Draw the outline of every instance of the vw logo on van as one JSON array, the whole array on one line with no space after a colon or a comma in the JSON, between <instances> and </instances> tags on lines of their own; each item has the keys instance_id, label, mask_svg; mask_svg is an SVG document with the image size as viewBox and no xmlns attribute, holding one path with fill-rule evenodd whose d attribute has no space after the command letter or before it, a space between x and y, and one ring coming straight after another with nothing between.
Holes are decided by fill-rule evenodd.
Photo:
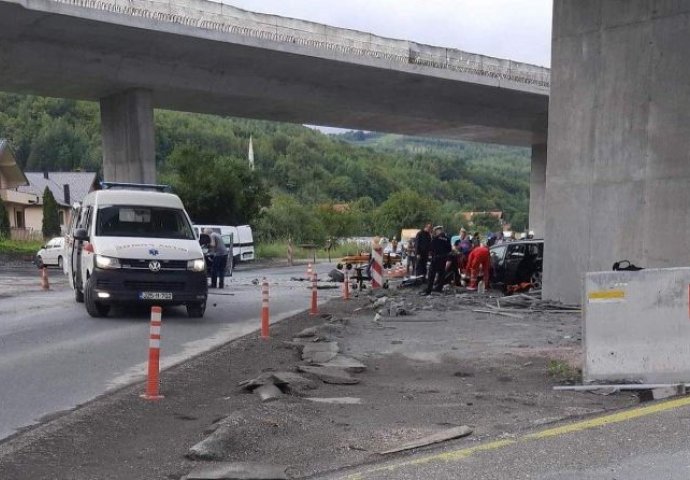
<instances>
[{"instance_id":1,"label":"vw logo on van","mask_svg":"<svg viewBox=\"0 0 690 480\"><path fill-rule=\"evenodd\" d=\"M161 269L161 265L159 261L150 261L148 265L149 270L152 272L159 272Z\"/></svg>"}]
</instances>

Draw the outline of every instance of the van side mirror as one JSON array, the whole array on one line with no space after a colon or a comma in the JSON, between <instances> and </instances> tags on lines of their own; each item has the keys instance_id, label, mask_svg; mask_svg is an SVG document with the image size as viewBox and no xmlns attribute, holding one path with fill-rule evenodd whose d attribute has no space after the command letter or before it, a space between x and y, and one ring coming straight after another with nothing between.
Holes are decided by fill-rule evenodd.
<instances>
[{"instance_id":1,"label":"van side mirror","mask_svg":"<svg viewBox=\"0 0 690 480\"><path fill-rule=\"evenodd\" d=\"M74 234L73 236L75 240L82 241L88 241L89 239L88 233L86 229L82 228L78 228L74 230Z\"/></svg>"}]
</instances>

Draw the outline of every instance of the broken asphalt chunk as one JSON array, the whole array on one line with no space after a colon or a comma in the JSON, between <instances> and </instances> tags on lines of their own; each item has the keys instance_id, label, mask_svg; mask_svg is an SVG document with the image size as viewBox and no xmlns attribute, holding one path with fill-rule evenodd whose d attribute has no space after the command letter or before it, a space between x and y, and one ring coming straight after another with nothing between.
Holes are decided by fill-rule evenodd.
<instances>
[{"instance_id":1,"label":"broken asphalt chunk","mask_svg":"<svg viewBox=\"0 0 690 480\"><path fill-rule=\"evenodd\" d=\"M254 393L258 395L262 402L266 402L271 401L278 399L283 396L283 392L273 383L263 385L254 390Z\"/></svg>"},{"instance_id":2,"label":"broken asphalt chunk","mask_svg":"<svg viewBox=\"0 0 690 480\"><path fill-rule=\"evenodd\" d=\"M333 367L340 368L350 373L360 373L367 369L366 365L359 361L353 358L342 355L336 355L334 358L326 362L316 364L323 367Z\"/></svg>"},{"instance_id":3,"label":"broken asphalt chunk","mask_svg":"<svg viewBox=\"0 0 690 480\"><path fill-rule=\"evenodd\" d=\"M317 333L318 330L317 327L308 327L301 331L296 334L295 337L299 338L314 337Z\"/></svg>"},{"instance_id":4,"label":"broken asphalt chunk","mask_svg":"<svg viewBox=\"0 0 690 480\"><path fill-rule=\"evenodd\" d=\"M290 387L294 386L298 386L303 387L309 389L315 389L316 387L315 383L311 380L303 376L293 372L282 371L278 372L273 372L273 376L275 380L275 384L281 386L286 385Z\"/></svg>"},{"instance_id":5,"label":"broken asphalt chunk","mask_svg":"<svg viewBox=\"0 0 690 480\"><path fill-rule=\"evenodd\" d=\"M222 460L226 455L230 447L230 441L232 434L232 425L225 423L220 425L217 429L203 440L191 447L186 456L191 459L198 460Z\"/></svg>"},{"instance_id":6,"label":"broken asphalt chunk","mask_svg":"<svg viewBox=\"0 0 690 480\"><path fill-rule=\"evenodd\" d=\"M302 352L302 359L311 363L318 363L327 362L335 357L340 350L337 342L318 342L316 343L309 343L304 345Z\"/></svg>"},{"instance_id":7,"label":"broken asphalt chunk","mask_svg":"<svg viewBox=\"0 0 690 480\"><path fill-rule=\"evenodd\" d=\"M248 462L223 462L210 465L203 465L196 468L182 479L185 480L279 480L288 479L286 472L287 466L281 466Z\"/></svg>"},{"instance_id":8,"label":"broken asphalt chunk","mask_svg":"<svg viewBox=\"0 0 690 480\"><path fill-rule=\"evenodd\" d=\"M325 383L334 384L356 384L360 382L360 380L349 375L344 369L333 367L311 366L298 366L298 370L302 372L312 374L316 376Z\"/></svg>"},{"instance_id":9,"label":"broken asphalt chunk","mask_svg":"<svg viewBox=\"0 0 690 480\"><path fill-rule=\"evenodd\" d=\"M269 384L274 384L274 377L272 372L264 372L255 378L243 381L238 384L241 387L246 390L251 391L264 385Z\"/></svg>"}]
</instances>

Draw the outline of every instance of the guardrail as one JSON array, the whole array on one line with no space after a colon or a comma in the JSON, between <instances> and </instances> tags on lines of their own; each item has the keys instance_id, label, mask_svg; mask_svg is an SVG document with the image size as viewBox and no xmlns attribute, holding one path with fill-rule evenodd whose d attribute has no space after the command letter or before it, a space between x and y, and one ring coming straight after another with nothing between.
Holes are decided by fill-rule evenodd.
<instances>
[{"instance_id":1,"label":"guardrail","mask_svg":"<svg viewBox=\"0 0 690 480\"><path fill-rule=\"evenodd\" d=\"M342 54L372 58L392 62L460 72L536 86L548 89L550 85L550 71L546 68L464 52L456 49L424 46L413 42L388 39L350 30L337 28L304 21L247 12L229 5L200 0L190 0L183 3L176 3L171 1L159 2L151 0L49 0L53 2L149 19L153 20L250 37L280 43L319 49ZM292 27L288 25L313 26L310 30ZM275 19L275 23L263 22L255 19ZM286 24L278 25L279 20Z\"/></svg>"}]
</instances>

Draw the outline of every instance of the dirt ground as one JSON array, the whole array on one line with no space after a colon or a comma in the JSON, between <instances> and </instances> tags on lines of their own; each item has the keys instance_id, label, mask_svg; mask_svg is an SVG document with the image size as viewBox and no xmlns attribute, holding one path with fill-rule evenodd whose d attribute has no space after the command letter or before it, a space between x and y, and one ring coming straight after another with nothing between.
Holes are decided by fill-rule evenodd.
<instances>
[{"instance_id":1,"label":"dirt ground","mask_svg":"<svg viewBox=\"0 0 690 480\"><path fill-rule=\"evenodd\" d=\"M215 422L233 413L235 422L224 460L264 462L289 466L288 474L296 479L381 459L377 452L451 426L468 425L475 430L471 436L451 442L458 445L471 445L482 440L509 437L525 430L567 419L637 404L637 398L630 394L604 396L591 393L553 392L553 385L576 379L580 352L580 315L576 313L516 314L511 317L472 312L492 299L487 295L446 294L420 298L416 289L387 291L388 301L379 310L378 322L368 294L347 302L335 300L323 307L320 316L311 317L304 313L272 327L270 341L262 341L254 333L162 373L163 400L150 403L139 398L143 384L131 386L59 416L0 444L0 479L179 479L202 462L187 459L188 449L211 433ZM293 371L301 363L299 350L291 340L296 333L309 326L323 326L320 334L338 342L343 354L354 357L368 366L365 372L352 375L362 380L356 385L334 385L318 382L318 388L262 404L257 395L242 390L237 384L267 371ZM315 403L303 397L356 397L362 403L353 405ZM407 315L394 316L401 308Z\"/></svg>"}]
</instances>

